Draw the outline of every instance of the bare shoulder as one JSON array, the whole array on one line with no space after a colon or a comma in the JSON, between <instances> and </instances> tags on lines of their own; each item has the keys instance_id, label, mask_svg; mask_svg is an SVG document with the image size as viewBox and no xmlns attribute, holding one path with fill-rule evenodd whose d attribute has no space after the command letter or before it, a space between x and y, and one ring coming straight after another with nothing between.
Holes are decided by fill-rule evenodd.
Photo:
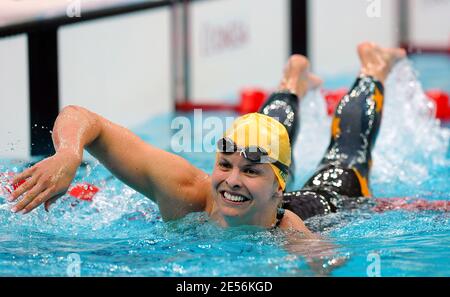
<instances>
[{"instance_id":1,"label":"bare shoulder","mask_svg":"<svg viewBox=\"0 0 450 297\"><path fill-rule=\"evenodd\" d=\"M301 218L291 211L289 210L285 210L285 213L280 223L280 228L285 229L291 229L299 231L303 233L309 238L315 239L316 237L306 226Z\"/></svg>"},{"instance_id":2,"label":"bare shoulder","mask_svg":"<svg viewBox=\"0 0 450 297\"><path fill-rule=\"evenodd\" d=\"M211 185L210 176L202 171L192 166L186 166L181 170L173 170L171 178L163 181L159 181L159 184L154 187L156 188L155 195L156 201L163 218L166 220L171 220L180 218L191 212L207 211L212 207L211 190ZM177 167L180 169L181 165Z\"/></svg>"}]
</instances>

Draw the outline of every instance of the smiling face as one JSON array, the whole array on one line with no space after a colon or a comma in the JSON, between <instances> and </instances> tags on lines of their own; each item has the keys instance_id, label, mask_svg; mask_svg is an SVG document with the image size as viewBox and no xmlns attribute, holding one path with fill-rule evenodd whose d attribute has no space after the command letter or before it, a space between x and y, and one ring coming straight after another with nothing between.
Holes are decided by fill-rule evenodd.
<instances>
[{"instance_id":1,"label":"smiling face","mask_svg":"<svg viewBox=\"0 0 450 297\"><path fill-rule=\"evenodd\" d=\"M268 227L274 223L278 206L282 198L282 190L278 183L273 171L269 164L258 164L252 163L237 153L230 154L218 153L214 170L211 177L214 196L215 207L212 216L222 225L226 226L249 225L256 225Z\"/></svg>"}]
</instances>

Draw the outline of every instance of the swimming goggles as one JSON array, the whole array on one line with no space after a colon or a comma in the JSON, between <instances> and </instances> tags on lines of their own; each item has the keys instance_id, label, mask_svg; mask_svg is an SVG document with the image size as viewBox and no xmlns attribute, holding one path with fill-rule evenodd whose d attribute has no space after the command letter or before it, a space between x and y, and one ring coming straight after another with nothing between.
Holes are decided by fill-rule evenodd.
<instances>
[{"instance_id":1,"label":"swimming goggles","mask_svg":"<svg viewBox=\"0 0 450 297\"><path fill-rule=\"evenodd\" d=\"M256 146L242 147L238 147L236 143L229 138L225 137L220 139L217 143L217 148L219 152L227 154L231 154L237 152L246 159L253 163L271 163L277 167L282 171L287 174L289 170L288 166L282 163L275 159L269 157L269 155L267 151L260 147Z\"/></svg>"}]
</instances>

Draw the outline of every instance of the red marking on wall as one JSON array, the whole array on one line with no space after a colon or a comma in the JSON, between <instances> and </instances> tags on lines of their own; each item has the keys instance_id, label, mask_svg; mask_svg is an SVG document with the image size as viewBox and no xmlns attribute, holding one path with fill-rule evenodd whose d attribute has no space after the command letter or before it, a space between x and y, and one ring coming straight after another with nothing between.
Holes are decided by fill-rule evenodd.
<instances>
[{"instance_id":1,"label":"red marking on wall","mask_svg":"<svg viewBox=\"0 0 450 297\"><path fill-rule=\"evenodd\" d=\"M200 37L200 52L202 56L210 56L243 47L250 41L250 33L249 26L243 22L236 19L225 24L218 25L214 24L203 24L201 28Z\"/></svg>"}]
</instances>

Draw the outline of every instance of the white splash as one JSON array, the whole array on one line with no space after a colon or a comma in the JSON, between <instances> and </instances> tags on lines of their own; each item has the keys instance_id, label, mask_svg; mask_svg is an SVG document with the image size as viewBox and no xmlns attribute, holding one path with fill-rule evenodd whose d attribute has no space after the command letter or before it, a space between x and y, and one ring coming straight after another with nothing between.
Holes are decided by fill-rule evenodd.
<instances>
[{"instance_id":1,"label":"white splash","mask_svg":"<svg viewBox=\"0 0 450 297\"><path fill-rule=\"evenodd\" d=\"M377 143L373 152L374 165L372 175L372 182L387 182L392 183L399 182L411 185L418 185L428 177L433 167L438 166L448 166L449 162L445 158L448 148L450 136L450 130L440 127L440 121L434 118L435 112L435 107L433 102L427 98L412 66L409 60L404 59L395 65L385 84L385 96L383 116Z\"/></svg>"}]
</instances>

